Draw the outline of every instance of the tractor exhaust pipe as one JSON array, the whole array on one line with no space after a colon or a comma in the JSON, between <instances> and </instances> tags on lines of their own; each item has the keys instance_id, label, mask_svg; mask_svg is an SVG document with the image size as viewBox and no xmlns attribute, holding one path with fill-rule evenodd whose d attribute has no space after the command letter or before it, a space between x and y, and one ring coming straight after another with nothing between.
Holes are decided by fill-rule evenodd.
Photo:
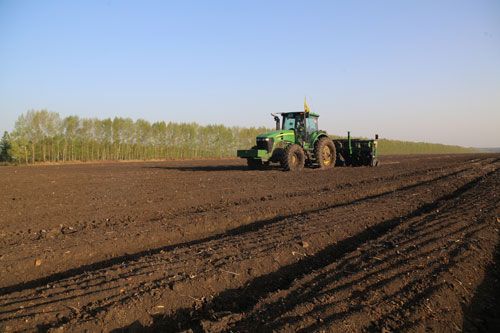
<instances>
[{"instance_id":1,"label":"tractor exhaust pipe","mask_svg":"<svg viewBox=\"0 0 500 333\"><path fill-rule=\"evenodd\" d=\"M276 130L280 130L280 120L278 116L272 113L271 114L274 118L276 124L275 128L276 126Z\"/></svg>"},{"instance_id":2,"label":"tractor exhaust pipe","mask_svg":"<svg viewBox=\"0 0 500 333\"><path fill-rule=\"evenodd\" d=\"M347 134L348 146L349 154L351 157L352 153L352 145L350 132L349 130Z\"/></svg>"}]
</instances>

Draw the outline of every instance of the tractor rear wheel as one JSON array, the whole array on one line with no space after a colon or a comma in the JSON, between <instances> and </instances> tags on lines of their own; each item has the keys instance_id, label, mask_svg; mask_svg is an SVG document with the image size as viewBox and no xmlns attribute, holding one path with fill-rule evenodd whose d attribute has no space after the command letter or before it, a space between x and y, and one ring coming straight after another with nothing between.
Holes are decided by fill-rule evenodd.
<instances>
[{"instance_id":1,"label":"tractor rear wheel","mask_svg":"<svg viewBox=\"0 0 500 333\"><path fill-rule=\"evenodd\" d=\"M326 169L334 167L336 162L336 150L332 140L328 137L320 138L316 144L314 153L316 160L318 164L321 169Z\"/></svg>"},{"instance_id":2,"label":"tractor rear wheel","mask_svg":"<svg viewBox=\"0 0 500 333\"><path fill-rule=\"evenodd\" d=\"M282 159L281 164L285 171L299 171L304 168L305 160L305 155L303 150L300 146L296 144L292 144L285 149Z\"/></svg>"}]
</instances>

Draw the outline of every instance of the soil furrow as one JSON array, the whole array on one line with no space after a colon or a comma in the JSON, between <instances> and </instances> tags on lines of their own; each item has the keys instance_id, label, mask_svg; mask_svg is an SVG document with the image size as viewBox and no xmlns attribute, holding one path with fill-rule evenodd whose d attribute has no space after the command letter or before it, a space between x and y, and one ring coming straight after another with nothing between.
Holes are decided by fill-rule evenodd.
<instances>
[{"instance_id":1,"label":"soil furrow","mask_svg":"<svg viewBox=\"0 0 500 333\"><path fill-rule=\"evenodd\" d=\"M12 252L0 250L0 268L5 272L0 281L0 331L45 331L59 328L63 330L178 331L189 329L196 331L318 331L445 330L467 324L485 327L473 320L465 321L463 314L469 303L479 303L474 296L475 288L480 285L482 274L491 263L498 238L498 206L499 158L494 156L460 157L404 159L381 168L338 169L331 172L308 171L294 183L289 182L295 176L279 172L246 172L238 166L232 169L199 167L145 168L148 186L154 186L152 181L165 173L164 181L177 182L177 175L184 175L181 188L195 184L200 179L213 179L212 189L217 194L204 198L204 186L182 194L175 216L147 217L165 202L148 188L146 206L156 207L141 218L145 224L141 227L137 219L121 227L116 220L93 229L78 230L63 237L45 238L35 241L46 253L40 266L33 266L35 247L28 242ZM116 243L131 252L100 261L102 254L88 256L86 252L108 253ZM275 189L277 183L294 184L282 193ZM65 258L60 248L81 252ZM124 166L126 172L137 177L134 166ZM8 269L9 261L17 256L19 264ZM200 204L188 205L190 198L200 198ZM62 263L56 263L48 253L61 257ZM117 191L110 189L106 195L119 197ZM251 188L243 196L240 188L247 185ZM109 241L108 230L117 240ZM32 259L31 268L24 264Z\"/></svg>"},{"instance_id":2,"label":"soil furrow","mask_svg":"<svg viewBox=\"0 0 500 333\"><path fill-rule=\"evenodd\" d=\"M408 184L416 184L431 179L436 175L445 176L449 173L453 175L470 168L469 164L461 165L455 165L451 168L437 168L423 172L419 178L396 177L394 183L390 182L381 184L368 180L361 186L349 188L339 192L335 190L327 191L321 191L318 197L314 192L306 199L296 199L298 204L291 206L278 204L276 208L262 212L252 213L252 211L259 211L259 206L243 207L238 207L222 216L217 212L209 214L202 219L197 219L196 216L188 215L183 218L178 218L174 223L185 226L181 229L169 227L173 222L165 222L167 226L160 224L149 224L140 230L127 229L120 232L113 229L116 237L110 242L103 232L94 231L94 234L87 235L78 233L69 236L75 241L81 242L82 238L88 238L92 240L87 243L87 253L97 254L98 258L86 256L68 254L73 247L68 244L71 240L63 239L64 243L57 238L47 241L45 248L53 248L52 252L43 254L47 260L55 261L62 257L68 259L57 264L63 268L68 269L77 265L86 269L102 266L95 263L104 251L104 247L109 247L109 243L116 245L123 246L123 237L132 234L149 234L153 233L163 241L160 247L154 248L150 247L138 253L138 256L169 249L164 246L165 242L169 242L169 235L182 234L189 233L189 236L181 237L183 246L197 243L196 236L201 236L207 232L214 233L213 238L220 237L211 226L219 225L228 227L226 233L230 233L232 228L237 231L240 225L243 227L259 225L258 219L265 221L279 219L292 213L299 213L331 206L333 202L340 204L344 201L361 199L375 194L398 190ZM105 265L115 264L120 261L134 259L134 255L125 255L123 256L114 256L110 259L100 261ZM17 259L17 266L26 269L32 265L33 257L27 257L23 260ZM26 251L30 248L23 243L17 246L11 246L11 253L17 253L20 246ZM15 271L10 271L12 279L19 279L24 277L15 274ZM473 166L492 161L486 159L482 161L474 161ZM39 253L38 246L33 249L32 253ZM241 216L241 219L234 219L235 215ZM152 245L160 244L147 240ZM46 271L45 276L54 272ZM265 202L266 207L273 204ZM212 238L206 236L203 241ZM144 247L139 245L138 250ZM67 264L74 261L73 265ZM137 238L133 243L137 243ZM85 264L90 262L90 266Z\"/></svg>"}]
</instances>

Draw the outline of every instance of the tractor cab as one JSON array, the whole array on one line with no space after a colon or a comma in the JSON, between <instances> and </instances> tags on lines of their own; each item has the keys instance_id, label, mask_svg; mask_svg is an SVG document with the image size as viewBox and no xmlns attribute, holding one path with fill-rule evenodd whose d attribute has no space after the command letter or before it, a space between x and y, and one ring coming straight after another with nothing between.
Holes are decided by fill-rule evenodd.
<instances>
[{"instance_id":1,"label":"tractor cab","mask_svg":"<svg viewBox=\"0 0 500 333\"><path fill-rule=\"evenodd\" d=\"M319 115L314 113L296 112L290 112L288 113L281 113L282 117L281 129L279 126L278 119L274 118L277 122L277 129L286 130L293 130L298 137L302 137L305 139L309 138L312 134L318 131L318 121Z\"/></svg>"}]
</instances>

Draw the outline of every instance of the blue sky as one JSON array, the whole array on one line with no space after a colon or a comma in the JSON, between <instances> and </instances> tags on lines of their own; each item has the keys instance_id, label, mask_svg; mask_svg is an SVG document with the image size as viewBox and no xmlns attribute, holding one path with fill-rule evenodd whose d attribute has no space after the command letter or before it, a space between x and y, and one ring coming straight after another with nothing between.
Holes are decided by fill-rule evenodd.
<instances>
[{"instance_id":1,"label":"blue sky","mask_svg":"<svg viewBox=\"0 0 500 333\"><path fill-rule=\"evenodd\" d=\"M182 122L216 123L245 126L274 126L269 113L301 109L305 95L312 110L321 114L320 126L335 135L351 130L354 135L371 136L378 132L382 137L473 146L500 146L500 1L271 1L0 1L0 130L11 130L18 116L29 109L48 109L64 116L76 114L82 117L111 117L118 116Z\"/></svg>"}]
</instances>

